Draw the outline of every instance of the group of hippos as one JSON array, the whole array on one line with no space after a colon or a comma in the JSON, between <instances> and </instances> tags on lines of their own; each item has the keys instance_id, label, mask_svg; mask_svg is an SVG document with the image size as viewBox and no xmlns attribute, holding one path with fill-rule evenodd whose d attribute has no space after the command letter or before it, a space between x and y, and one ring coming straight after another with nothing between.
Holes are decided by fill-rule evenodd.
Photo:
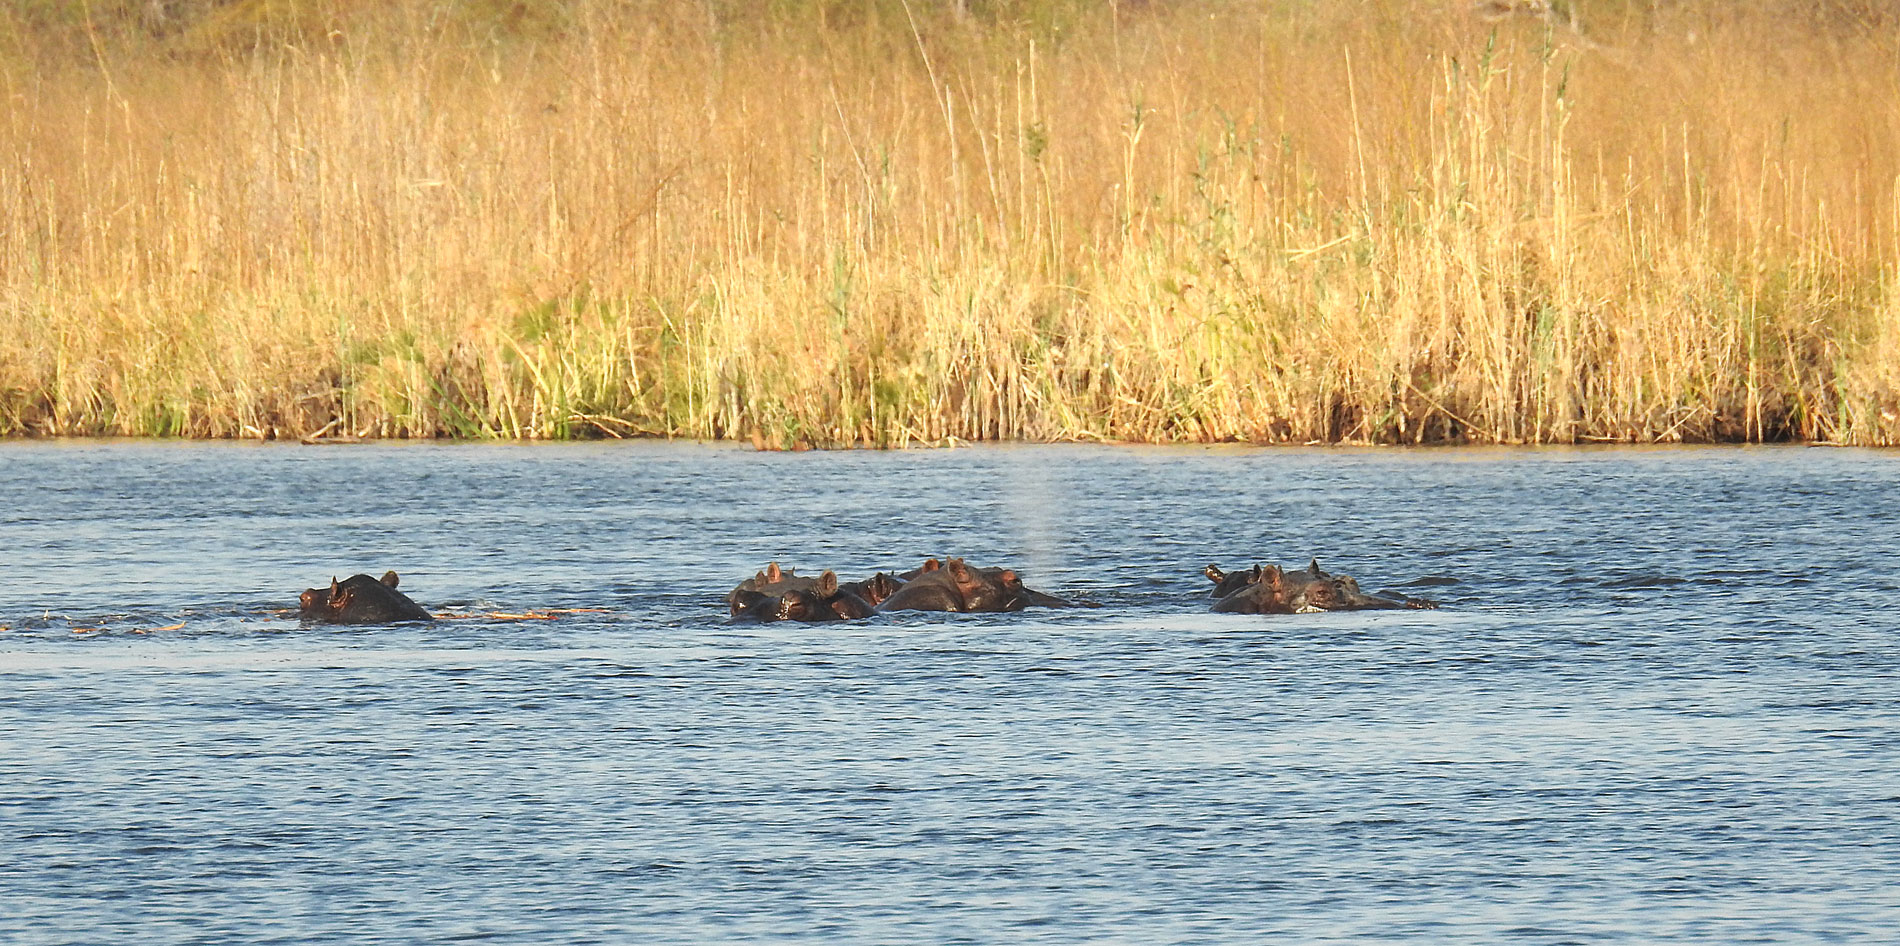
<instances>
[{"instance_id":1,"label":"group of hippos","mask_svg":"<svg viewBox=\"0 0 1900 946\"><path fill-rule=\"evenodd\" d=\"M737 620L818 622L857 619L892 611L1011 612L1031 607L1095 607L1093 603L1071 601L1028 588L1013 569L970 566L962 558L930 559L914 570L901 573L880 572L863 581L841 582L831 569L815 577L800 576L774 562L736 586L727 596L728 613ZM1212 582L1213 612L1275 614L1378 609L1435 609L1435 601L1396 595L1363 593L1353 577L1324 572L1315 559L1303 570L1286 570L1267 564L1229 573L1211 564L1203 572ZM379 579L363 574L302 592L299 613L304 620L346 624L379 624L434 620L434 616L398 590L399 576L392 570Z\"/></svg>"}]
</instances>

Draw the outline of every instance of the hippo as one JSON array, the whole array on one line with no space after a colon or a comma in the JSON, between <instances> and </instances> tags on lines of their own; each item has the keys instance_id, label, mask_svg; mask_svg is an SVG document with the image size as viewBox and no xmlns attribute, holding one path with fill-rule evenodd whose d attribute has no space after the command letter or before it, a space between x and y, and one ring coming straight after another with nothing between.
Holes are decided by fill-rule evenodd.
<instances>
[{"instance_id":1,"label":"hippo","mask_svg":"<svg viewBox=\"0 0 1900 946\"><path fill-rule=\"evenodd\" d=\"M728 597L730 614L733 618L748 617L762 622L788 619L784 597L776 595L768 595L751 589L735 589Z\"/></svg>"},{"instance_id":2,"label":"hippo","mask_svg":"<svg viewBox=\"0 0 1900 946\"><path fill-rule=\"evenodd\" d=\"M778 597L788 590L809 590L817 584L818 579L797 576L794 569L783 569L775 560L752 578L741 582L728 596L729 610L732 616L738 616L757 604L757 600L746 592L769 597Z\"/></svg>"},{"instance_id":3,"label":"hippo","mask_svg":"<svg viewBox=\"0 0 1900 946\"><path fill-rule=\"evenodd\" d=\"M815 579L796 576L773 563L753 579L743 582L729 594L729 608L733 617L748 617L761 621L797 620L803 622L816 622L867 617L875 613L875 608L847 586L841 585L834 571L827 570Z\"/></svg>"},{"instance_id":4,"label":"hippo","mask_svg":"<svg viewBox=\"0 0 1900 946\"><path fill-rule=\"evenodd\" d=\"M435 620L432 615L398 590L399 577L395 571L388 571L378 580L366 574L357 574L341 581L334 578L329 589L306 589L300 597L300 617L307 620L344 624L378 624Z\"/></svg>"},{"instance_id":5,"label":"hippo","mask_svg":"<svg viewBox=\"0 0 1900 946\"><path fill-rule=\"evenodd\" d=\"M1216 579L1216 592L1224 588L1232 589L1220 596L1213 606L1214 611L1223 613L1276 614L1294 613L1296 609L1289 597L1285 574L1276 565L1257 566L1245 571L1227 574L1210 565L1207 571L1209 577Z\"/></svg>"},{"instance_id":6,"label":"hippo","mask_svg":"<svg viewBox=\"0 0 1900 946\"><path fill-rule=\"evenodd\" d=\"M1325 611L1383 609L1409 609L1418 610L1439 608L1439 603L1427 599L1407 597L1394 597L1384 592L1373 595L1363 594L1354 578L1347 576L1329 576L1327 579L1309 584L1305 590L1306 606Z\"/></svg>"},{"instance_id":7,"label":"hippo","mask_svg":"<svg viewBox=\"0 0 1900 946\"><path fill-rule=\"evenodd\" d=\"M973 610L996 611L1021 610L1021 602L1013 602L1000 583L989 578L979 569L968 566L961 558L952 558L940 565L935 558L928 560L923 567L912 573L904 585L879 606L882 611L915 610L963 612ZM976 608L971 607L971 597L976 599Z\"/></svg>"},{"instance_id":8,"label":"hippo","mask_svg":"<svg viewBox=\"0 0 1900 946\"><path fill-rule=\"evenodd\" d=\"M960 558L951 558L941 564L934 558L929 560L900 588L879 606L882 611L913 610L970 612L1001 612L1018 611L1028 606L1053 607L1073 607L1071 602L1027 588L1013 570L1005 568L980 568L968 565Z\"/></svg>"},{"instance_id":9,"label":"hippo","mask_svg":"<svg viewBox=\"0 0 1900 946\"><path fill-rule=\"evenodd\" d=\"M1285 572L1275 566L1257 566L1248 572L1226 573L1211 564L1204 572L1216 585L1216 594L1240 576L1243 580L1217 600L1213 610L1231 613L1308 613L1312 612L1383 609L1437 609L1438 603L1424 599L1365 594L1351 576L1326 574L1314 558L1306 569Z\"/></svg>"},{"instance_id":10,"label":"hippo","mask_svg":"<svg viewBox=\"0 0 1900 946\"><path fill-rule=\"evenodd\" d=\"M876 613L876 608L859 594L839 582L835 573L828 570L821 574L811 589L790 589L781 597L788 602L786 607L792 619L804 621L823 621L866 618Z\"/></svg>"},{"instance_id":11,"label":"hippo","mask_svg":"<svg viewBox=\"0 0 1900 946\"><path fill-rule=\"evenodd\" d=\"M1071 601L1026 587L1014 571L1003 568L980 569L983 574L1003 587L1007 593L1026 606L1057 608L1080 607L1099 607L1097 603Z\"/></svg>"},{"instance_id":12,"label":"hippo","mask_svg":"<svg viewBox=\"0 0 1900 946\"><path fill-rule=\"evenodd\" d=\"M1224 598L1241 589L1259 581L1262 576L1262 567L1256 564L1249 570L1231 573L1223 572L1216 564L1208 564L1203 573L1216 584L1209 594L1218 599Z\"/></svg>"},{"instance_id":13,"label":"hippo","mask_svg":"<svg viewBox=\"0 0 1900 946\"><path fill-rule=\"evenodd\" d=\"M904 586L905 581L889 573L879 572L871 578L856 582L844 583L840 588L856 596L873 607L881 604Z\"/></svg>"},{"instance_id":14,"label":"hippo","mask_svg":"<svg viewBox=\"0 0 1900 946\"><path fill-rule=\"evenodd\" d=\"M1286 599L1298 610L1336 611L1382 609L1437 609L1440 605L1430 600L1400 596L1369 595L1362 592L1356 580L1349 576L1327 574L1314 558L1304 571L1283 573L1282 583L1287 586Z\"/></svg>"}]
</instances>

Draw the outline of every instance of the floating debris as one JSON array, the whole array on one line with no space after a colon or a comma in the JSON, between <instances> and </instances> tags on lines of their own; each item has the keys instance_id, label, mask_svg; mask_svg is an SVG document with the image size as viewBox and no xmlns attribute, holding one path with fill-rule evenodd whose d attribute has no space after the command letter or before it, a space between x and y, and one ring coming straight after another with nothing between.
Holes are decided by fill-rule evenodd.
<instances>
[{"instance_id":1,"label":"floating debris","mask_svg":"<svg viewBox=\"0 0 1900 946\"><path fill-rule=\"evenodd\" d=\"M535 609L519 612L505 612L501 611L454 613L444 613L436 615L442 619L460 619L483 618L494 620L510 620L514 621L531 620L547 621L556 620L565 615L588 613L610 613L611 609L601 608L562 608L558 609Z\"/></svg>"}]
</instances>

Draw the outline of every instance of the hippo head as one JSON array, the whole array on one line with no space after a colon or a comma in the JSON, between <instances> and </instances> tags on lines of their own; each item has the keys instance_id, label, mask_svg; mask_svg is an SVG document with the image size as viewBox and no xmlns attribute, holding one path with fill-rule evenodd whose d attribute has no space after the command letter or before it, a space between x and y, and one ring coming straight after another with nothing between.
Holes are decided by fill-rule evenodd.
<instances>
[{"instance_id":1,"label":"hippo head","mask_svg":"<svg viewBox=\"0 0 1900 946\"><path fill-rule=\"evenodd\" d=\"M1366 606L1372 600L1361 591L1354 578L1342 575L1330 575L1306 583L1303 590L1304 604L1307 609L1325 611L1358 609Z\"/></svg>"},{"instance_id":2,"label":"hippo head","mask_svg":"<svg viewBox=\"0 0 1900 946\"><path fill-rule=\"evenodd\" d=\"M888 599L904 584L891 574L880 572L856 585L856 593L867 603L875 606Z\"/></svg>"},{"instance_id":3,"label":"hippo head","mask_svg":"<svg viewBox=\"0 0 1900 946\"><path fill-rule=\"evenodd\" d=\"M355 588L333 576L332 583L328 589L306 589L300 597L300 609L307 616L334 616L342 614L356 598ZM401 581L397 572L388 569L378 581L381 585L395 590Z\"/></svg>"},{"instance_id":4,"label":"hippo head","mask_svg":"<svg viewBox=\"0 0 1900 946\"><path fill-rule=\"evenodd\" d=\"M972 591L980 589L983 584L983 577L977 569L968 566L962 558L951 558L942 564L941 568L951 583L958 591L966 596ZM926 567L923 571L927 573L938 569ZM934 558L925 564L935 563Z\"/></svg>"},{"instance_id":5,"label":"hippo head","mask_svg":"<svg viewBox=\"0 0 1900 946\"><path fill-rule=\"evenodd\" d=\"M1305 605L1304 598L1305 584L1290 576L1277 566L1269 564L1255 567L1254 571L1259 575L1255 583L1258 589L1256 597L1261 613L1294 613Z\"/></svg>"},{"instance_id":6,"label":"hippo head","mask_svg":"<svg viewBox=\"0 0 1900 946\"><path fill-rule=\"evenodd\" d=\"M750 589L741 588L735 590L729 597L731 613L733 617L748 616L761 621L779 620L778 614L783 605L782 599Z\"/></svg>"},{"instance_id":7,"label":"hippo head","mask_svg":"<svg viewBox=\"0 0 1900 946\"><path fill-rule=\"evenodd\" d=\"M341 587L339 581L333 576L331 585L327 588L310 588L301 593L299 601L301 617L328 620L340 610Z\"/></svg>"},{"instance_id":8,"label":"hippo head","mask_svg":"<svg viewBox=\"0 0 1900 946\"><path fill-rule=\"evenodd\" d=\"M911 584L918 588L930 587L941 588L947 597L948 610L966 611L971 609L968 604L972 596L982 596L990 582L980 569L970 566L961 558L953 557L940 563L934 558L927 561L925 567L916 572Z\"/></svg>"},{"instance_id":9,"label":"hippo head","mask_svg":"<svg viewBox=\"0 0 1900 946\"><path fill-rule=\"evenodd\" d=\"M1004 569L991 576L993 584L1001 590L1000 601L1000 610L1014 611L1023 609L1027 603L1027 590L1020 576L1012 570Z\"/></svg>"},{"instance_id":10,"label":"hippo head","mask_svg":"<svg viewBox=\"0 0 1900 946\"><path fill-rule=\"evenodd\" d=\"M1216 598L1223 598L1243 588L1257 583L1261 580L1263 573L1262 567L1257 564L1250 569L1231 573L1225 572L1216 565L1210 564L1204 570L1204 574L1215 584L1210 594Z\"/></svg>"},{"instance_id":11,"label":"hippo head","mask_svg":"<svg viewBox=\"0 0 1900 946\"><path fill-rule=\"evenodd\" d=\"M963 571L951 573L964 599L964 610L971 612L994 612L1022 610L1028 602L1028 593L1019 575L1010 569L983 570L964 566L961 560L952 560Z\"/></svg>"},{"instance_id":12,"label":"hippo head","mask_svg":"<svg viewBox=\"0 0 1900 946\"><path fill-rule=\"evenodd\" d=\"M778 596L779 603L777 617L781 620L818 621L826 619L826 603L828 598L836 593L838 583L834 572L826 570L812 587L807 589L796 588L788 589Z\"/></svg>"},{"instance_id":13,"label":"hippo head","mask_svg":"<svg viewBox=\"0 0 1900 946\"><path fill-rule=\"evenodd\" d=\"M316 588L305 590L300 597L301 618L326 622L359 624L433 620L432 616L396 589L400 579L394 571L388 571L379 580L362 573L343 580L334 579L328 589Z\"/></svg>"}]
</instances>

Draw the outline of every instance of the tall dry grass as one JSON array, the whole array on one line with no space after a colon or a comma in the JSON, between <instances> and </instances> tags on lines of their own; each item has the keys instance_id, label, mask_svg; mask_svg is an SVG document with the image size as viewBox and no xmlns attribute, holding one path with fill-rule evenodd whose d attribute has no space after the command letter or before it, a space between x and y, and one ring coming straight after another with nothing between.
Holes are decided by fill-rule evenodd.
<instances>
[{"instance_id":1,"label":"tall dry grass","mask_svg":"<svg viewBox=\"0 0 1900 946\"><path fill-rule=\"evenodd\" d=\"M1900 56L1891 37L1836 7L1568 5L1549 16L1485 17L1459 3L814 2L453 4L438 0L60 5L46 0L0 17L0 432L237 437L308 435L530 437L655 435L752 439L765 445L938 443L953 438L1434 442L1806 440L1900 443Z\"/></svg>"}]
</instances>

